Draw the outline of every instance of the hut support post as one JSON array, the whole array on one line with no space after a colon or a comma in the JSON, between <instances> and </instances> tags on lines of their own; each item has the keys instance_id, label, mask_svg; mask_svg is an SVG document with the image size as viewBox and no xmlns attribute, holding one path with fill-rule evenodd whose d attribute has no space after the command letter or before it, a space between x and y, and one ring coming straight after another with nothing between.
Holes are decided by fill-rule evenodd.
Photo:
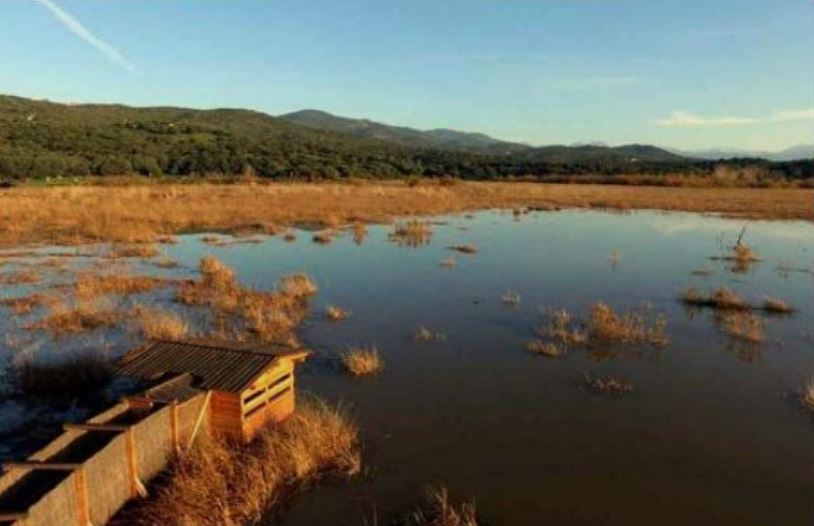
<instances>
[{"instance_id":1,"label":"hut support post","mask_svg":"<svg viewBox=\"0 0 814 526\"><path fill-rule=\"evenodd\" d=\"M212 391L210 389L206 394L205 398L203 402L192 431L186 448L187 450L191 449L192 445L194 444L194 440L204 419L205 415L209 408Z\"/></svg>"}]
</instances>

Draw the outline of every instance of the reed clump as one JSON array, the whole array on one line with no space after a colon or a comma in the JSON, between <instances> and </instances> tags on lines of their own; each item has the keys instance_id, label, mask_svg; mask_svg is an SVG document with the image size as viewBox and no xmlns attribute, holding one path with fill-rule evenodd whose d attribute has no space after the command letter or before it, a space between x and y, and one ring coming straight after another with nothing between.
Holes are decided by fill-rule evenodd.
<instances>
[{"instance_id":1,"label":"reed clump","mask_svg":"<svg viewBox=\"0 0 814 526\"><path fill-rule=\"evenodd\" d=\"M451 250L466 254L475 254L479 251L478 247L472 244L462 244L460 245L452 245L446 248Z\"/></svg>"},{"instance_id":2,"label":"reed clump","mask_svg":"<svg viewBox=\"0 0 814 526\"><path fill-rule=\"evenodd\" d=\"M609 376L592 376L585 373L583 379L583 385L590 391L596 394L608 397L621 397L625 395L630 394L634 391L634 386L632 382L617 377Z\"/></svg>"},{"instance_id":3,"label":"reed clump","mask_svg":"<svg viewBox=\"0 0 814 526\"><path fill-rule=\"evenodd\" d=\"M446 335L442 333L434 331L424 325L420 325L413 333L413 340L419 342L427 343L436 342L441 342L446 341Z\"/></svg>"},{"instance_id":4,"label":"reed clump","mask_svg":"<svg viewBox=\"0 0 814 526\"><path fill-rule=\"evenodd\" d=\"M357 347L352 347L340 355L340 360L346 371L355 376L362 376L371 375L380 372L384 366L383 360L380 358L377 347L373 346L369 349Z\"/></svg>"},{"instance_id":5,"label":"reed clump","mask_svg":"<svg viewBox=\"0 0 814 526\"><path fill-rule=\"evenodd\" d=\"M333 240L333 235L334 235L332 231L322 231L314 234L312 237L313 242L319 244L325 245L331 243Z\"/></svg>"},{"instance_id":6,"label":"reed clump","mask_svg":"<svg viewBox=\"0 0 814 526\"><path fill-rule=\"evenodd\" d=\"M519 293L514 292L510 291L505 291L500 297L501 302L505 305L509 307L515 308L520 306L521 302L521 297Z\"/></svg>"},{"instance_id":7,"label":"reed clump","mask_svg":"<svg viewBox=\"0 0 814 526\"><path fill-rule=\"evenodd\" d=\"M71 304L58 300L51 305L49 314L42 319L28 326L29 329L41 329L48 330L56 334L83 332L116 325L121 319L122 313L111 306L109 301L95 301L81 300Z\"/></svg>"},{"instance_id":8,"label":"reed clump","mask_svg":"<svg viewBox=\"0 0 814 526\"><path fill-rule=\"evenodd\" d=\"M532 338L526 344L526 348L530 353L546 356L552 358L559 358L563 356L567 353L566 347L553 342L546 342L540 339Z\"/></svg>"},{"instance_id":9,"label":"reed clump","mask_svg":"<svg viewBox=\"0 0 814 526\"><path fill-rule=\"evenodd\" d=\"M143 305L137 305L130 313L131 318L135 320L135 324L141 336L148 339L165 340L181 340L189 334L189 326L187 322L177 314L168 310L159 308L150 308Z\"/></svg>"},{"instance_id":10,"label":"reed clump","mask_svg":"<svg viewBox=\"0 0 814 526\"><path fill-rule=\"evenodd\" d=\"M799 400L802 407L809 411L814 412L814 377L811 377L805 382L800 391L799 396Z\"/></svg>"},{"instance_id":11,"label":"reed clump","mask_svg":"<svg viewBox=\"0 0 814 526\"><path fill-rule=\"evenodd\" d=\"M332 321L340 321L346 319L351 316L351 312L348 310L338 306L334 305L328 305L325 310L325 314L326 318Z\"/></svg>"},{"instance_id":12,"label":"reed clump","mask_svg":"<svg viewBox=\"0 0 814 526\"><path fill-rule=\"evenodd\" d=\"M784 301L776 298L766 297L762 305L763 310L775 314L789 314L793 313L795 309L791 305Z\"/></svg>"},{"instance_id":13,"label":"reed clump","mask_svg":"<svg viewBox=\"0 0 814 526\"><path fill-rule=\"evenodd\" d=\"M356 475L361 469L361 460L357 428L343 411L315 399L299 403L295 414L281 424L267 427L252 443L246 445L210 438L199 440L191 451L183 454L174 461L163 480L150 490L150 497L135 502L120 514L121 524L219 526L257 524L270 517L295 494L320 479L328 477L346 477Z\"/></svg>"},{"instance_id":14,"label":"reed clump","mask_svg":"<svg viewBox=\"0 0 814 526\"><path fill-rule=\"evenodd\" d=\"M35 293L23 297L9 298L0 300L0 305L8 308L16 315L22 315L29 314L42 305L57 301L56 298L40 293Z\"/></svg>"},{"instance_id":15,"label":"reed clump","mask_svg":"<svg viewBox=\"0 0 814 526\"><path fill-rule=\"evenodd\" d=\"M83 300L87 300L95 298L114 294L123 296L146 293L160 287L170 284L168 280L151 276L133 276L126 273L104 274L88 271L83 271L78 274L73 285L73 291L76 297Z\"/></svg>"},{"instance_id":16,"label":"reed clump","mask_svg":"<svg viewBox=\"0 0 814 526\"><path fill-rule=\"evenodd\" d=\"M587 342L587 335L583 328L577 324L570 313L565 309L558 309L554 310L546 310L548 321L547 325L542 325L535 328L535 332L543 339L550 339L562 346L571 346L583 344Z\"/></svg>"},{"instance_id":17,"label":"reed clump","mask_svg":"<svg viewBox=\"0 0 814 526\"><path fill-rule=\"evenodd\" d=\"M427 489L426 504L415 512L406 522L408 526L479 526L474 502L466 502L456 506L451 500L445 487Z\"/></svg>"},{"instance_id":18,"label":"reed clump","mask_svg":"<svg viewBox=\"0 0 814 526\"><path fill-rule=\"evenodd\" d=\"M0 285L18 285L23 284L27 285L39 283L42 279L41 275L31 270L22 270L17 272L9 272L0 274Z\"/></svg>"},{"instance_id":19,"label":"reed clump","mask_svg":"<svg viewBox=\"0 0 814 526\"><path fill-rule=\"evenodd\" d=\"M428 244L432 235L432 230L428 222L418 220L406 220L408 221L398 222L394 224L393 230L389 236L390 240L400 245L415 247L422 246Z\"/></svg>"},{"instance_id":20,"label":"reed clump","mask_svg":"<svg viewBox=\"0 0 814 526\"><path fill-rule=\"evenodd\" d=\"M640 343L658 346L666 345L669 341L666 332L667 321L663 315L659 314L648 316L648 309L629 310L625 312L618 313L603 301L599 301L589 307L589 313L586 325L589 343L593 344L622 343L627 344Z\"/></svg>"},{"instance_id":21,"label":"reed clump","mask_svg":"<svg viewBox=\"0 0 814 526\"><path fill-rule=\"evenodd\" d=\"M750 343L760 343L764 341L763 322L754 313L747 311L730 311L718 314L715 318L716 324L733 339L744 341Z\"/></svg>"},{"instance_id":22,"label":"reed clump","mask_svg":"<svg viewBox=\"0 0 814 526\"><path fill-rule=\"evenodd\" d=\"M240 285L233 270L215 258L208 256L201 259L199 266L200 279L183 282L179 285L175 300L185 304L209 307L213 312L218 330L218 336L245 340L250 337L266 342L279 341L288 342L292 340L294 330L307 313L307 299L316 292L317 286L310 277L301 273L283 278L274 291L260 291Z\"/></svg>"},{"instance_id":23,"label":"reed clump","mask_svg":"<svg viewBox=\"0 0 814 526\"><path fill-rule=\"evenodd\" d=\"M110 256L116 258L144 258L148 259L156 256L159 254L159 250L152 244L133 244L129 245L115 246L111 251Z\"/></svg>"},{"instance_id":24,"label":"reed clump","mask_svg":"<svg viewBox=\"0 0 814 526\"><path fill-rule=\"evenodd\" d=\"M681 301L688 305L702 307L709 307L722 310L747 310L751 308L739 295L729 288L724 286L718 288L707 294L702 293L694 287L689 287L681 294Z\"/></svg>"}]
</instances>

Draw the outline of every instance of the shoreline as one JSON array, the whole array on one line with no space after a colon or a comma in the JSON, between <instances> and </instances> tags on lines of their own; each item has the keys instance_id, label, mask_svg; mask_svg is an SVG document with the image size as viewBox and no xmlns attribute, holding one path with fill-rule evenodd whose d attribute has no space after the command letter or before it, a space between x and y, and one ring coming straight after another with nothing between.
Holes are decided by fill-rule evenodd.
<instances>
[{"instance_id":1,"label":"shoreline","mask_svg":"<svg viewBox=\"0 0 814 526\"><path fill-rule=\"evenodd\" d=\"M125 186L95 186L21 187L0 190L0 249L40 244L75 245L95 242L144 243L157 241L157 237L192 231L215 230L238 233L253 232L278 233L295 224L310 223L330 228L349 223L389 222L398 217L468 212L485 209L535 208L544 210L571 209L643 210L711 214L729 218L753 220L800 220L814 223L814 189L802 188L665 187L597 184L570 184L515 182L460 182L445 184L433 181L411 186L399 181L379 182L282 183L190 184L168 184Z\"/></svg>"}]
</instances>

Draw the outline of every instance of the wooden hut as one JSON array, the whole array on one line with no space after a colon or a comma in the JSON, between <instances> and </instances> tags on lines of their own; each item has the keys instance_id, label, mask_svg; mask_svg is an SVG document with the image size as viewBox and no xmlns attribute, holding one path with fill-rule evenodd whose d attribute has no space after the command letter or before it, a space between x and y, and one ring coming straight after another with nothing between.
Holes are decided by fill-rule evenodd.
<instances>
[{"instance_id":1,"label":"wooden hut","mask_svg":"<svg viewBox=\"0 0 814 526\"><path fill-rule=\"evenodd\" d=\"M265 423L282 421L293 413L295 405L294 382L294 366L308 357L309 351L280 346L249 346L207 341L156 341L126 354L119 364L118 374L150 381L156 381L182 375L189 380L183 388L207 391L209 402L209 421L213 432L245 441L250 441ZM165 399L168 393L160 393Z\"/></svg>"}]
</instances>

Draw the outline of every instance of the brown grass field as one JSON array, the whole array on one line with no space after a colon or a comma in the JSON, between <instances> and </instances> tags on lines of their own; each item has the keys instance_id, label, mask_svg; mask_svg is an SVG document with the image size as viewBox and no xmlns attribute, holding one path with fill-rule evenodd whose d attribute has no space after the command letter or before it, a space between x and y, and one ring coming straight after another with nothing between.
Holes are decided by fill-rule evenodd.
<instances>
[{"instance_id":1,"label":"brown grass field","mask_svg":"<svg viewBox=\"0 0 814 526\"><path fill-rule=\"evenodd\" d=\"M613 209L650 209L713 213L734 217L813 220L814 212L814 190L801 188L717 188L632 186L599 184L547 184L523 182L459 182L452 185L424 182L414 186L390 180L385 182L232 184L170 184L107 186L23 187L0 190L0 246L52 243L72 244L96 240L120 242L153 242L164 236L181 232L215 230L240 233L282 231L284 226L300 222L309 222L332 226L355 222L385 222L401 216L469 211L478 209L531 207L549 209L561 207Z\"/></svg>"}]
</instances>

